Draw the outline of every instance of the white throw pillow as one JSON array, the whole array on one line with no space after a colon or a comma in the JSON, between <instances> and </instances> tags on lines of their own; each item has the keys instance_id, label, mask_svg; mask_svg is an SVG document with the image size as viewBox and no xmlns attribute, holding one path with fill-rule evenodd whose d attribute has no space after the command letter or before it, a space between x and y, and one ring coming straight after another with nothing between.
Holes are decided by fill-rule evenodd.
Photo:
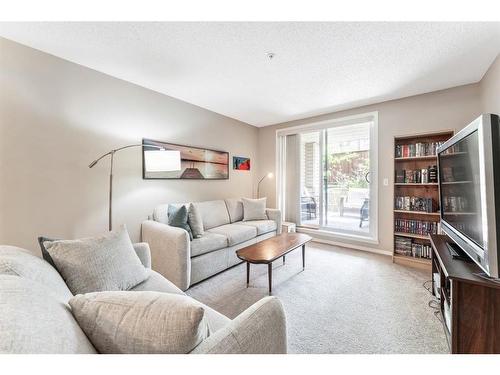
<instances>
[{"instance_id":1,"label":"white throw pillow","mask_svg":"<svg viewBox=\"0 0 500 375\"><path fill-rule=\"evenodd\" d=\"M254 199L242 198L243 208L243 221L258 220L267 220L266 209L266 198Z\"/></svg>"},{"instance_id":2,"label":"white throw pillow","mask_svg":"<svg viewBox=\"0 0 500 375\"><path fill-rule=\"evenodd\" d=\"M143 292L132 292L108 292L92 293L76 296L69 301L73 314L80 326L97 350L104 354L117 354L121 353L134 354L187 354L209 335L209 327L204 315L204 309L189 297L182 295L147 291Z\"/></svg>"},{"instance_id":3,"label":"white throw pillow","mask_svg":"<svg viewBox=\"0 0 500 375\"><path fill-rule=\"evenodd\" d=\"M121 226L119 230L110 232L97 237L73 240L65 240L45 241L44 246L54 262L57 269L74 295L89 292L119 290L127 290L144 281L149 275L149 271L142 264L134 249L125 226Z\"/></svg>"}]
</instances>

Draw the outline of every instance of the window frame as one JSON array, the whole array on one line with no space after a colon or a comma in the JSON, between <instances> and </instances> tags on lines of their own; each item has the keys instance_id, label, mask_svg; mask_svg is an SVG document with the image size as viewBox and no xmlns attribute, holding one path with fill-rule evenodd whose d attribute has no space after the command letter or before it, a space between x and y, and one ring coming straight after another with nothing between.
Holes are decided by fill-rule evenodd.
<instances>
[{"instance_id":1,"label":"window frame","mask_svg":"<svg viewBox=\"0 0 500 375\"><path fill-rule=\"evenodd\" d=\"M369 153L370 163L370 211L369 226L370 224L369 236L354 234L322 228L302 227L309 232L317 231L318 234L325 235L334 239L344 240L349 239L358 242L365 242L373 244L379 244L378 211L379 200L378 191L378 176L379 172L378 163L378 111L374 111L365 113L313 122L310 122L299 125L276 130L276 175L277 179L276 188L277 207L282 211L285 206L285 196L283 189L286 171L283 169L286 154L285 141L287 135L298 134L303 132L320 130L364 122L371 122L370 129L370 149Z\"/></svg>"}]
</instances>

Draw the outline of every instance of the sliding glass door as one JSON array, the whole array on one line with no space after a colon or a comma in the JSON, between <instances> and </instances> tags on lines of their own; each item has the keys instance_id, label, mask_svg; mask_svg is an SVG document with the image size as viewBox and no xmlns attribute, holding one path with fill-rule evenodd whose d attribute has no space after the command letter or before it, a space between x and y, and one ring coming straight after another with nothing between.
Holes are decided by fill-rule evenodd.
<instances>
[{"instance_id":1,"label":"sliding glass door","mask_svg":"<svg viewBox=\"0 0 500 375\"><path fill-rule=\"evenodd\" d=\"M359 120L346 123L334 123L330 126L324 125L317 129L306 129L293 133L294 148L288 149L287 155L298 153L298 157L294 157L294 163L288 163L289 175L295 164L297 169L293 174L299 186L297 193L288 194L287 207L291 210L296 207L298 212L293 215L299 226L318 229L346 236L352 236L376 239L376 184L376 152L374 148L376 136L376 124L374 118L362 118ZM294 182L289 179L288 184L282 184L283 189L293 190Z\"/></svg>"},{"instance_id":2,"label":"sliding glass door","mask_svg":"<svg viewBox=\"0 0 500 375\"><path fill-rule=\"evenodd\" d=\"M359 235L366 235L369 231L370 182L370 160L369 156L370 146L370 123L363 123L332 128L324 130L323 154L324 158L323 181L323 203L322 228Z\"/></svg>"}]
</instances>

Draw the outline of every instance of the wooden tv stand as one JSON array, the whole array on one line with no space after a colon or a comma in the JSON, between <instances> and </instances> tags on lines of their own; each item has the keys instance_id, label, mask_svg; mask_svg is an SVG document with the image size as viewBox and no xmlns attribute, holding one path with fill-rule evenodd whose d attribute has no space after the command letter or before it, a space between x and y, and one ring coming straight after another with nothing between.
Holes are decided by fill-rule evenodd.
<instances>
[{"instance_id":1,"label":"wooden tv stand","mask_svg":"<svg viewBox=\"0 0 500 375\"><path fill-rule=\"evenodd\" d=\"M438 274L440 286L440 302L441 316L445 333L451 353L500 353L500 283L496 283L476 275L483 271L474 263L452 258L446 246L446 242L453 242L446 235L430 235L432 250L431 256L433 283L433 292L435 296L434 279L434 273ZM448 315L449 310L449 328L444 317Z\"/></svg>"}]
</instances>

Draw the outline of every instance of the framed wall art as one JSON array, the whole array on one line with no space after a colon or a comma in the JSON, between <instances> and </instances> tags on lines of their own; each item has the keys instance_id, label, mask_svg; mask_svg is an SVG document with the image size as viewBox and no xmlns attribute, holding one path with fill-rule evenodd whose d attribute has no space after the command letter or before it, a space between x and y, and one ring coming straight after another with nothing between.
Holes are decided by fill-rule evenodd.
<instances>
[{"instance_id":1,"label":"framed wall art","mask_svg":"<svg viewBox=\"0 0 500 375\"><path fill-rule=\"evenodd\" d=\"M143 151L143 179L167 179L218 180L229 178L229 153L222 151L165 142L147 139L143 139L142 145ZM159 150L159 147L161 150L172 151L169 156L169 164L177 166L172 170L166 171L154 170L154 160L150 160L154 153L148 152L146 156L146 151ZM146 168L146 163L150 163L153 167Z\"/></svg>"},{"instance_id":2,"label":"framed wall art","mask_svg":"<svg viewBox=\"0 0 500 375\"><path fill-rule=\"evenodd\" d=\"M233 156L233 169L236 170L250 170L250 158Z\"/></svg>"}]
</instances>

